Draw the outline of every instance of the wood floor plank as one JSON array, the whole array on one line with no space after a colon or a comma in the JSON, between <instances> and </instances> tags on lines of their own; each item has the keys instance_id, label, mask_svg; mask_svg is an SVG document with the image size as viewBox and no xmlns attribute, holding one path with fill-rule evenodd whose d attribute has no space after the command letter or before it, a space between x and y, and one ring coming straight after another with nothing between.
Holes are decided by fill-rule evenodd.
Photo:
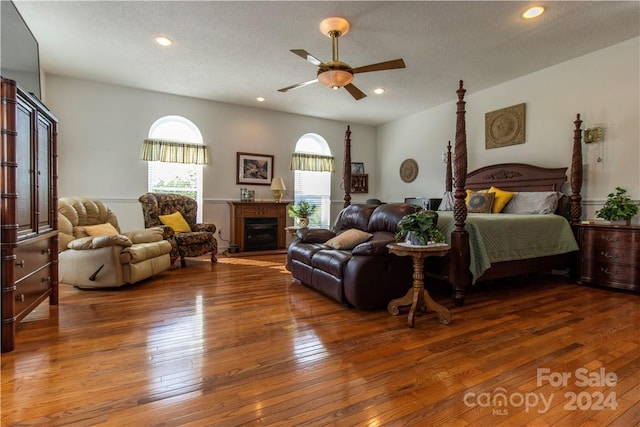
<instances>
[{"instance_id":1,"label":"wood floor plank","mask_svg":"<svg viewBox=\"0 0 640 427\"><path fill-rule=\"evenodd\" d=\"M454 306L448 286L430 282L426 285L434 299L451 310L452 322L441 326L434 312L417 315L415 329L406 327L406 313L392 317L384 311L361 311L341 306L293 280L284 267L284 254L249 257L222 257L213 266L206 257L188 260L188 267L171 270L136 285L115 289L83 291L61 284L59 307L40 306L18 325L15 352L1 354L1 425L102 426L341 426L434 425L458 426L515 425L638 425L640 411L640 295L575 285L566 277L539 275L481 284L469 292L464 307ZM616 408L612 410L567 410L565 393L616 393ZM555 398L544 412L518 405L517 399L500 407L494 400L500 391L508 397L535 395ZM578 368L595 375L603 369L618 376L614 386L575 385ZM540 367L552 373L573 375L565 385L537 384Z\"/></svg>"}]
</instances>

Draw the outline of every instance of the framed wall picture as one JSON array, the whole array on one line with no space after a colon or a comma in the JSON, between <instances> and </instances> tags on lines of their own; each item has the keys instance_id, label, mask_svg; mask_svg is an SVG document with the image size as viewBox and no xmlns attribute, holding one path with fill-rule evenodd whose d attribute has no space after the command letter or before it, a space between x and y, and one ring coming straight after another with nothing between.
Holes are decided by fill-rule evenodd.
<instances>
[{"instance_id":1,"label":"framed wall picture","mask_svg":"<svg viewBox=\"0 0 640 427\"><path fill-rule=\"evenodd\" d=\"M363 174L365 173L364 164L361 162L352 162L351 165L351 173L354 174Z\"/></svg>"},{"instance_id":2,"label":"framed wall picture","mask_svg":"<svg viewBox=\"0 0 640 427\"><path fill-rule=\"evenodd\" d=\"M262 185L270 185L273 178L273 170L274 156L272 155L237 152L237 184Z\"/></svg>"}]
</instances>

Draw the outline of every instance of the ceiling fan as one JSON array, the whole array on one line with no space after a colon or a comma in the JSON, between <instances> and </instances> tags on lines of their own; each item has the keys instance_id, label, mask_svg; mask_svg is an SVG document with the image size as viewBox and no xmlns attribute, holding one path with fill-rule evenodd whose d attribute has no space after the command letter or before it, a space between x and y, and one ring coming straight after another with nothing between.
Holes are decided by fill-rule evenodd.
<instances>
[{"instance_id":1,"label":"ceiling fan","mask_svg":"<svg viewBox=\"0 0 640 427\"><path fill-rule=\"evenodd\" d=\"M346 19L341 17L331 17L323 20L320 25L321 32L332 39L332 60L328 62L324 63L303 49L292 49L291 52L299 56L314 65L318 66L317 78L292 85L278 90L284 92L306 86L313 83L318 82L326 86L336 90L343 87L357 100L363 99L367 95L351 83L355 74L367 72L406 68L403 59L399 59L353 68L346 63L339 60L338 55L338 39L349 31L350 25Z\"/></svg>"}]
</instances>

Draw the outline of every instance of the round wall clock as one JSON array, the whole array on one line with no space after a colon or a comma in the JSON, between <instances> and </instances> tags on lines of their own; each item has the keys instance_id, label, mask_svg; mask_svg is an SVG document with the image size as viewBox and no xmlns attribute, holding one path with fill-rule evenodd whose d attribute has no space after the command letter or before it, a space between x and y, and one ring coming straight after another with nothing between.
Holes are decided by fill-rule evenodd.
<instances>
[{"instance_id":1,"label":"round wall clock","mask_svg":"<svg viewBox=\"0 0 640 427\"><path fill-rule=\"evenodd\" d=\"M414 181L418 174L418 166L417 162L413 159L405 159L400 166L400 176L403 181L408 183Z\"/></svg>"}]
</instances>

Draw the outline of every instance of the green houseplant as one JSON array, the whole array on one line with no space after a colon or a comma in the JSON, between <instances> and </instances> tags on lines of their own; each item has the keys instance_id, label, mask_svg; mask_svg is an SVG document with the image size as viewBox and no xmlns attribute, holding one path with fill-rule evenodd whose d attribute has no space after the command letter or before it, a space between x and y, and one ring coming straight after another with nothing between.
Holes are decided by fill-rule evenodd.
<instances>
[{"instance_id":1,"label":"green houseplant","mask_svg":"<svg viewBox=\"0 0 640 427\"><path fill-rule=\"evenodd\" d=\"M290 205L287 210L288 214L290 217L298 220L298 225L301 227L307 227L309 223L309 217L315 212L317 207L313 205L306 201L301 201L296 204Z\"/></svg>"},{"instance_id":2,"label":"green houseplant","mask_svg":"<svg viewBox=\"0 0 640 427\"><path fill-rule=\"evenodd\" d=\"M602 208L596 212L596 217L611 221L618 221L622 220L629 224L631 218L638 213L638 206L634 204L630 197L626 195L626 189L619 187L615 187L616 193L609 193L606 201Z\"/></svg>"},{"instance_id":3,"label":"green houseplant","mask_svg":"<svg viewBox=\"0 0 640 427\"><path fill-rule=\"evenodd\" d=\"M406 215L398 222L397 229L396 238L401 239L405 239L413 244L420 245L426 245L430 242L439 243L444 243L445 239L440 230L436 227L438 216L434 211L421 210L414 213Z\"/></svg>"}]
</instances>

